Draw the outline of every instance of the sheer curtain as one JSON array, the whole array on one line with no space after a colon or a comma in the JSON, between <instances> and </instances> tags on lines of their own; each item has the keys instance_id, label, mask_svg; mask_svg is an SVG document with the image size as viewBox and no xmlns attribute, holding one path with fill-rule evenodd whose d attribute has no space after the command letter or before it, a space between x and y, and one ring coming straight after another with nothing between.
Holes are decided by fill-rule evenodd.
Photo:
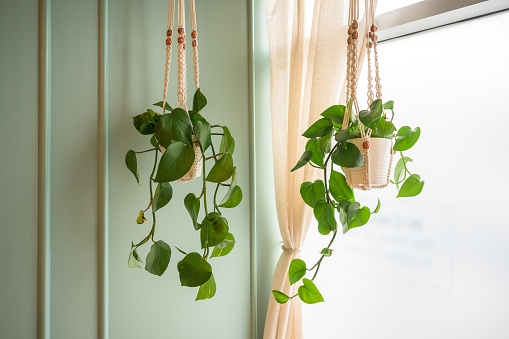
<instances>
[{"instance_id":1,"label":"sheer curtain","mask_svg":"<svg viewBox=\"0 0 509 339\"><path fill-rule=\"evenodd\" d=\"M276 267L271 288L282 291L288 295L294 295L297 291L298 286L290 286L287 276L288 269L291 261L299 256L300 249L306 237L313 211L305 205L300 196L300 184L307 180L313 180L314 171L309 165L294 172L290 172L304 150L306 141L301 135L311 123L318 119L320 113L329 106L337 104L340 98L344 101L346 69L346 50L348 7L348 0L267 0L267 17L271 74L271 105L274 172L276 203L279 226L283 242L281 255ZM278 304L271 295L268 308L264 333L264 339L295 339L302 338L302 318L301 301L297 298L283 305ZM362 55L365 40L359 38L359 55ZM306 29L306 18L310 18L310 10L313 14L310 29ZM359 29L359 37L364 37L365 33Z\"/></svg>"}]
</instances>

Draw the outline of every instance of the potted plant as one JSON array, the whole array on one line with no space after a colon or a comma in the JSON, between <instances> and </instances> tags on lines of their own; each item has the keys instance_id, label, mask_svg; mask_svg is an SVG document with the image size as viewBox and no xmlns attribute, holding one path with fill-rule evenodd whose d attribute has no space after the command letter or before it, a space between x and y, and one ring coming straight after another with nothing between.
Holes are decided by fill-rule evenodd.
<instances>
[{"instance_id":1,"label":"potted plant","mask_svg":"<svg viewBox=\"0 0 509 339\"><path fill-rule=\"evenodd\" d=\"M301 259L294 259L289 266L289 280L291 284L303 281L296 295L289 296L280 291L272 291L275 298L280 304L298 296L305 303L314 303L323 301L323 297L314 283L316 277L324 258L331 256L333 244L338 232L338 218L344 234L352 228L363 226L368 223L372 214L380 212L380 200L375 208L371 209L362 205L355 197L354 190L349 185L347 177L352 175L351 170L360 169L362 173L366 173L366 155L375 143L386 144L390 146L384 158L392 158L392 153L397 153L401 156L396 165L393 178L390 182L394 184L398 191L397 197L414 197L422 191L424 184L419 175L409 172L408 163L413 161L403 153L415 145L420 135L420 127L403 126L397 129L393 122L394 114L394 101L389 101L382 105L381 99L375 99L368 109L360 111L358 115L352 114L352 100L345 105L335 105L328 108L322 113L320 118L305 131L303 136L309 139L304 152L292 171L296 170L304 166L311 166L323 171L323 179L301 183L300 192L303 200L313 211L318 224L318 232L325 236L332 236L327 246L321 250L319 259L312 265L308 265ZM351 186L364 185L364 178ZM307 273L312 274L312 278L306 278Z\"/></svg>"},{"instance_id":2,"label":"potted plant","mask_svg":"<svg viewBox=\"0 0 509 339\"><path fill-rule=\"evenodd\" d=\"M177 264L181 285L191 287L199 287L196 300L212 298L216 291L216 285L210 262L210 258L225 256L231 252L235 244L235 239L230 230L228 221L223 214L223 209L236 207L242 201L242 191L239 185L233 158L235 142L227 126L211 125L202 114L208 101L198 88L193 97L192 110L187 111L181 108L173 108L165 102L164 107L168 114L159 114L150 109L134 117L133 124L138 132L149 137L149 148L141 151L129 150L125 157L126 165L140 184L140 176L138 172L138 155L152 155L152 170L149 176L148 185L149 197L146 208L140 210L136 222L142 225L146 220L146 212L150 213L152 222L147 236L132 245L127 265L132 268L140 268L143 263L147 272L160 276L165 272L170 262L172 251L170 245L156 237L156 222L157 212L164 207L172 200L173 190L172 185L187 174L198 160L202 160L201 174L202 186L200 191L187 193L182 206L190 215L190 227L194 228L198 234L200 252L174 246L183 256ZM148 243L152 244L144 263L137 250ZM163 101L154 105L163 108ZM195 148L200 150L196 156Z\"/></svg>"}]
</instances>

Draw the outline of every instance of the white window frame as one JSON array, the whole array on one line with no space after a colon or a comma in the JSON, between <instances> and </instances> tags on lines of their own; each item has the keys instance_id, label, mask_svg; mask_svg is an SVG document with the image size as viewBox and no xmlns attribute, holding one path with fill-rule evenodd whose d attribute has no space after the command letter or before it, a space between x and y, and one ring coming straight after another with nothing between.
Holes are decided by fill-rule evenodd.
<instances>
[{"instance_id":1,"label":"white window frame","mask_svg":"<svg viewBox=\"0 0 509 339\"><path fill-rule=\"evenodd\" d=\"M509 0L425 0L377 16L376 21L379 28L379 38L380 42L408 35L454 23L472 19L502 11L509 9ZM388 0L378 0L381 1L390 1Z\"/></svg>"}]
</instances>

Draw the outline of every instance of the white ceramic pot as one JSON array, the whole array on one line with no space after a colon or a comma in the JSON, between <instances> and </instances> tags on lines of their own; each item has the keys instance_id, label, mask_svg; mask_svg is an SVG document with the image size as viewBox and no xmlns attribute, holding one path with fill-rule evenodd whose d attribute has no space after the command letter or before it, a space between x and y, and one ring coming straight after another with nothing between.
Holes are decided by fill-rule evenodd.
<instances>
[{"instance_id":1,"label":"white ceramic pot","mask_svg":"<svg viewBox=\"0 0 509 339\"><path fill-rule=\"evenodd\" d=\"M392 140L385 138L368 138L369 148L365 148L368 144L364 143L368 140L361 138L357 138L355 139L349 139L348 142L353 143L362 152L364 159L364 165L356 168L344 168L346 180L349 186L360 189L367 190L374 188L382 188L388 185L391 173L392 161Z\"/></svg>"}]
</instances>

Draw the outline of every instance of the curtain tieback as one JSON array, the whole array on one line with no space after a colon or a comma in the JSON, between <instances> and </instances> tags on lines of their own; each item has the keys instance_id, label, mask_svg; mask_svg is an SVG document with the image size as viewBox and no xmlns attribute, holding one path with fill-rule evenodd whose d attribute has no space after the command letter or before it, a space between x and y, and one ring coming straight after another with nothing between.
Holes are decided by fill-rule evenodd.
<instances>
[{"instance_id":1,"label":"curtain tieback","mask_svg":"<svg viewBox=\"0 0 509 339\"><path fill-rule=\"evenodd\" d=\"M285 247L284 245L285 244L281 245L281 249L285 252L290 254L294 254L301 253L301 250L299 249L290 249Z\"/></svg>"}]
</instances>

